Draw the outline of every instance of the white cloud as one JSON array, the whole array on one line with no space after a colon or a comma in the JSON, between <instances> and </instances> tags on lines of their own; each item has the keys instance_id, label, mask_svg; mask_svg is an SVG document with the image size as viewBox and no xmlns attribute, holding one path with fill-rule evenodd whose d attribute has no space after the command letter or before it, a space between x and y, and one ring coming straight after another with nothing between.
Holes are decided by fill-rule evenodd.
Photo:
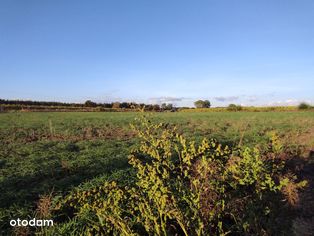
<instances>
[{"instance_id":1,"label":"white cloud","mask_svg":"<svg viewBox=\"0 0 314 236\"><path fill-rule=\"evenodd\" d=\"M220 102L227 102L234 101L239 99L239 96L222 96L218 97L214 97L214 99Z\"/></svg>"},{"instance_id":2,"label":"white cloud","mask_svg":"<svg viewBox=\"0 0 314 236\"><path fill-rule=\"evenodd\" d=\"M302 101L295 99L285 99L287 100L282 100L281 102L281 100L268 103L269 106L293 106L297 105L302 102Z\"/></svg>"},{"instance_id":3,"label":"white cloud","mask_svg":"<svg viewBox=\"0 0 314 236\"><path fill-rule=\"evenodd\" d=\"M163 96L159 97L149 98L149 102L152 103L156 104L167 103L172 103L181 102L188 99L189 98L181 97L176 97L166 96Z\"/></svg>"},{"instance_id":4,"label":"white cloud","mask_svg":"<svg viewBox=\"0 0 314 236\"><path fill-rule=\"evenodd\" d=\"M256 102L258 100L257 96L246 96L246 100L250 102Z\"/></svg>"}]
</instances>

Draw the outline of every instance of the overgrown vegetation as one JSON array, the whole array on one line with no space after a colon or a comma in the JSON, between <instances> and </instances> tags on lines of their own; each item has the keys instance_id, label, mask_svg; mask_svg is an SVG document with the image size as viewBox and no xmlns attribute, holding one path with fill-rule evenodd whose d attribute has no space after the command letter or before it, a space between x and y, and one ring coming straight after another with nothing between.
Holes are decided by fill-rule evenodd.
<instances>
[{"instance_id":1,"label":"overgrown vegetation","mask_svg":"<svg viewBox=\"0 0 314 236\"><path fill-rule=\"evenodd\" d=\"M298 180L297 176L290 172L286 162L288 158L278 158L284 150L275 133L270 133L269 149L263 153L256 148L238 147L231 149L227 146L223 146L214 140L203 139L200 145L196 145L194 141L188 141L167 124L155 124L144 118L133 128L141 140L141 145L133 151L129 158L129 162L136 171L136 177L126 185L115 182L106 182L99 187L87 191L71 193L55 207L58 214L73 212L75 221L84 220L86 224L78 230L81 232L100 235L193 235L226 235L230 233L241 235L271 235L287 233L287 225L278 226L273 222L277 222L284 208L283 199L294 205L299 199L299 189L303 189L307 184L306 180Z\"/></svg>"}]
</instances>

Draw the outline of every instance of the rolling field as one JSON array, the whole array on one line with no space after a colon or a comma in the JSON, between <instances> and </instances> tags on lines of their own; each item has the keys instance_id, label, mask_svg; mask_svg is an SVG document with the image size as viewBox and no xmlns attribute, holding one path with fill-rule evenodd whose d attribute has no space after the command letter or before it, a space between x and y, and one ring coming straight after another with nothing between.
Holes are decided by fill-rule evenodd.
<instances>
[{"instance_id":1,"label":"rolling field","mask_svg":"<svg viewBox=\"0 0 314 236\"><path fill-rule=\"evenodd\" d=\"M6 113L0 114L0 206L0 234L6 234L11 230L7 222L13 217L27 218L37 213L38 200L45 196L51 196L52 203L68 192L79 186L83 188L95 185L105 179L128 179L128 175L132 175L128 161L129 150L138 145L138 138L129 126L140 114L133 112L109 113L66 112L36 113L27 112L23 113ZM167 113L154 113L150 115L152 121L169 123L176 125L178 132L200 143L202 138L215 138L222 144L234 147L239 145L248 146L256 146L263 150L267 147L270 133L275 132L283 143L299 156L307 156L314 146L314 112L199 112L192 113L171 112Z\"/></svg>"}]
</instances>

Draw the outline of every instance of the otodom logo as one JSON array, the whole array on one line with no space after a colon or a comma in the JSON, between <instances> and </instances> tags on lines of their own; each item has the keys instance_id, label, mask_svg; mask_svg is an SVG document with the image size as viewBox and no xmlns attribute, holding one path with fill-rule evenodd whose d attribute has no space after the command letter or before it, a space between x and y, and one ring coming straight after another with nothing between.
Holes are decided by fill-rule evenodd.
<instances>
[{"instance_id":1,"label":"otodom logo","mask_svg":"<svg viewBox=\"0 0 314 236\"><path fill-rule=\"evenodd\" d=\"M26 220L24 219L22 220L18 218L18 219L15 220L15 219L10 220L10 225L13 227L18 226L22 226L41 227L45 226L48 227L53 226L53 220L48 220L38 219L32 218L34 219Z\"/></svg>"}]
</instances>

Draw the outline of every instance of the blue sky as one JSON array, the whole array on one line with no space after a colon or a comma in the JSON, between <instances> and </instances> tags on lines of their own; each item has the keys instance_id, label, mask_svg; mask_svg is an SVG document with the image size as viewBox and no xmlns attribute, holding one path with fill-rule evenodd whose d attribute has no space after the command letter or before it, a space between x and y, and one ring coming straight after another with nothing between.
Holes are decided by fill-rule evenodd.
<instances>
[{"instance_id":1,"label":"blue sky","mask_svg":"<svg viewBox=\"0 0 314 236\"><path fill-rule=\"evenodd\" d=\"M283 105L296 104L301 101L314 102L314 0L209 0L205 1L165 0L152 1L144 0L104 0L100 1L62 0L18 0L0 0L0 98L11 99L24 99L75 102L83 102L89 98L98 102L119 101L131 101L157 103L170 102L180 106L191 106L196 99L209 99L215 107L234 103L248 105Z\"/></svg>"}]
</instances>

